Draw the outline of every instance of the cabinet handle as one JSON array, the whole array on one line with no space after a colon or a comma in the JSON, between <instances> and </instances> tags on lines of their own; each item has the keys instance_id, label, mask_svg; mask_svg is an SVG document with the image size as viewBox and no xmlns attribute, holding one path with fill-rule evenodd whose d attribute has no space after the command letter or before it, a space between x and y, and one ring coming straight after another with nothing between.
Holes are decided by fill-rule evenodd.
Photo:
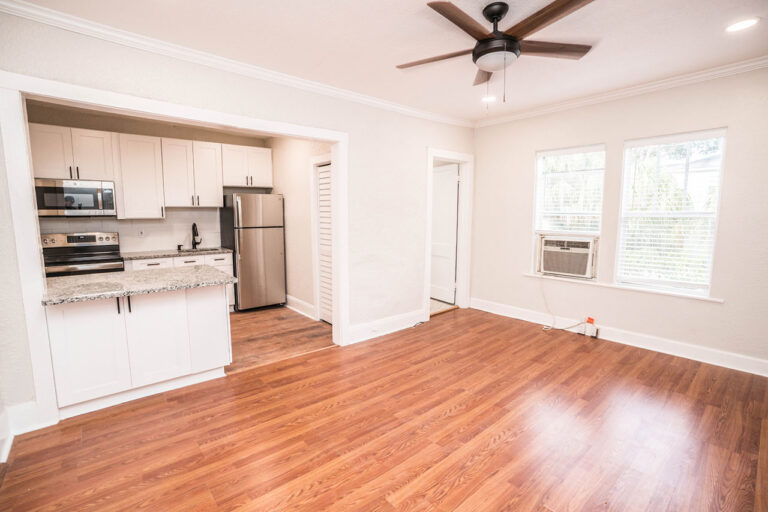
<instances>
[{"instance_id":1,"label":"cabinet handle","mask_svg":"<svg viewBox=\"0 0 768 512\"><path fill-rule=\"evenodd\" d=\"M253 186L253 178L254 177L250 176L250 185Z\"/></svg>"},{"instance_id":2,"label":"cabinet handle","mask_svg":"<svg viewBox=\"0 0 768 512\"><path fill-rule=\"evenodd\" d=\"M185 260L183 263L187 264L188 263L196 263L196 260Z\"/></svg>"},{"instance_id":3,"label":"cabinet handle","mask_svg":"<svg viewBox=\"0 0 768 512\"><path fill-rule=\"evenodd\" d=\"M129 294L127 297L127 301L129 313L132 313L131 302L131 297Z\"/></svg>"},{"instance_id":4,"label":"cabinet handle","mask_svg":"<svg viewBox=\"0 0 768 512\"><path fill-rule=\"evenodd\" d=\"M79 166L76 166L76 171L77 179L80 179L79 170Z\"/></svg>"},{"instance_id":5,"label":"cabinet handle","mask_svg":"<svg viewBox=\"0 0 768 512\"><path fill-rule=\"evenodd\" d=\"M165 217L164 212L164 208L165 207L161 206L161 217L163 218Z\"/></svg>"},{"instance_id":6,"label":"cabinet handle","mask_svg":"<svg viewBox=\"0 0 768 512\"><path fill-rule=\"evenodd\" d=\"M69 171L70 179L74 178L73 177L72 166L69 166Z\"/></svg>"},{"instance_id":7,"label":"cabinet handle","mask_svg":"<svg viewBox=\"0 0 768 512\"><path fill-rule=\"evenodd\" d=\"M160 265L160 263L147 263L146 266L156 266Z\"/></svg>"},{"instance_id":8,"label":"cabinet handle","mask_svg":"<svg viewBox=\"0 0 768 512\"><path fill-rule=\"evenodd\" d=\"M223 258L214 258L214 261L222 261L225 259Z\"/></svg>"},{"instance_id":9,"label":"cabinet handle","mask_svg":"<svg viewBox=\"0 0 768 512\"><path fill-rule=\"evenodd\" d=\"M200 204L199 195L197 195L197 206L201 205Z\"/></svg>"},{"instance_id":10,"label":"cabinet handle","mask_svg":"<svg viewBox=\"0 0 768 512\"><path fill-rule=\"evenodd\" d=\"M246 185L250 184L249 183L249 176L246 176Z\"/></svg>"},{"instance_id":11,"label":"cabinet handle","mask_svg":"<svg viewBox=\"0 0 768 512\"><path fill-rule=\"evenodd\" d=\"M118 316L120 313L121 315L120 301L119 297L116 297L117 309Z\"/></svg>"},{"instance_id":12,"label":"cabinet handle","mask_svg":"<svg viewBox=\"0 0 768 512\"><path fill-rule=\"evenodd\" d=\"M190 196L192 197L192 204L194 207L195 203L195 197L194 195Z\"/></svg>"}]
</instances>

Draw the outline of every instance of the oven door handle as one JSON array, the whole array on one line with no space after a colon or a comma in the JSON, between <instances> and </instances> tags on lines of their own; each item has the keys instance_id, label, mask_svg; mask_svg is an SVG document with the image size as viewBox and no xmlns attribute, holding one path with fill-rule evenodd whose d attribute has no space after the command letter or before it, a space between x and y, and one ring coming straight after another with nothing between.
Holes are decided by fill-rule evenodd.
<instances>
[{"instance_id":1,"label":"oven door handle","mask_svg":"<svg viewBox=\"0 0 768 512\"><path fill-rule=\"evenodd\" d=\"M63 272L86 271L116 269L123 269L125 264L121 261L116 261L114 262L90 263L83 264L59 265L46 266L45 269L46 274Z\"/></svg>"}]
</instances>

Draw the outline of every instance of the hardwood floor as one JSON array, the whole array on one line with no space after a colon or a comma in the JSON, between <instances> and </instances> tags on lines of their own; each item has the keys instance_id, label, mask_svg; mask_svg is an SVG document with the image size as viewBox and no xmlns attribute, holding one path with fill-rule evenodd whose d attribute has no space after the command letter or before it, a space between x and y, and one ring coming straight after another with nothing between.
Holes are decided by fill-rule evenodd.
<instances>
[{"instance_id":1,"label":"hardwood floor","mask_svg":"<svg viewBox=\"0 0 768 512\"><path fill-rule=\"evenodd\" d=\"M364 343L317 352L63 421L59 425L16 438L0 495L0 510L96 510L421 511L554 511L609 510L632 511L766 511L766 476L768 457L768 379L666 355L558 331L543 332L539 326L473 310L453 310L425 324Z\"/></svg>"},{"instance_id":2,"label":"hardwood floor","mask_svg":"<svg viewBox=\"0 0 768 512\"><path fill-rule=\"evenodd\" d=\"M331 326L327 323L314 321L286 307L279 307L239 313L231 313L230 317L233 357L233 363L227 367L227 373L231 374L266 364L290 358L303 354L333 347Z\"/></svg>"}]
</instances>

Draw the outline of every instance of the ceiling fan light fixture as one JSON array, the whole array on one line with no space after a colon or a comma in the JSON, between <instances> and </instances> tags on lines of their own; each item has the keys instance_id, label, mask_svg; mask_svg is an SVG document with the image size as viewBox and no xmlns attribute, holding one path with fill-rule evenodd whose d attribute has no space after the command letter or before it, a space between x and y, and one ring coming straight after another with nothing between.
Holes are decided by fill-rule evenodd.
<instances>
[{"instance_id":1,"label":"ceiling fan light fixture","mask_svg":"<svg viewBox=\"0 0 768 512\"><path fill-rule=\"evenodd\" d=\"M481 101L485 103L492 103L496 101L496 97L492 95L487 95L483 97L482 97Z\"/></svg>"},{"instance_id":2,"label":"ceiling fan light fixture","mask_svg":"<svg viewBox=\"0 0 768 512\"><path fill-rule=\"evenodd\" d=\"M727 27L726 30L728 32L735 32L743 30L752 27L758 23L758 18L748 18L732 24Z\"/></svg>"},{"instance_id":3,"label":"ceiling fan light fixture","mask_svg":"<svg viewBox=\"0 0 768 512\"><path fill-rule=\"evenodd\" d=\"M518 56L515 52L502 50L482 55L475 61L475 63L479 69L489 72L493 72L500 71L511 64L516 61Z\"/></svg>"}]
</instances>

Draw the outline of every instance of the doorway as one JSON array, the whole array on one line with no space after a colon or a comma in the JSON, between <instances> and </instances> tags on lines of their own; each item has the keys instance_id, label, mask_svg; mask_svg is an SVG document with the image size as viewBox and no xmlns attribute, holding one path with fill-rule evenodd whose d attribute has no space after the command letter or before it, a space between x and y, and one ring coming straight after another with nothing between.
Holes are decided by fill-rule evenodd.
<instances>
[{"instance_id":1,"label":"doorway","mask_svg":"<svg viewBox=\"0 0 768 512\"><path fill-rule=\"evenodd\" d=\"M469 307L469 247L471 223L471 206L473 171L473 156L466 154L430 149L428 153L427 180L427 206L428 210L425 285L425 319L461 307Z\"/></svg>"}]
</instances>

